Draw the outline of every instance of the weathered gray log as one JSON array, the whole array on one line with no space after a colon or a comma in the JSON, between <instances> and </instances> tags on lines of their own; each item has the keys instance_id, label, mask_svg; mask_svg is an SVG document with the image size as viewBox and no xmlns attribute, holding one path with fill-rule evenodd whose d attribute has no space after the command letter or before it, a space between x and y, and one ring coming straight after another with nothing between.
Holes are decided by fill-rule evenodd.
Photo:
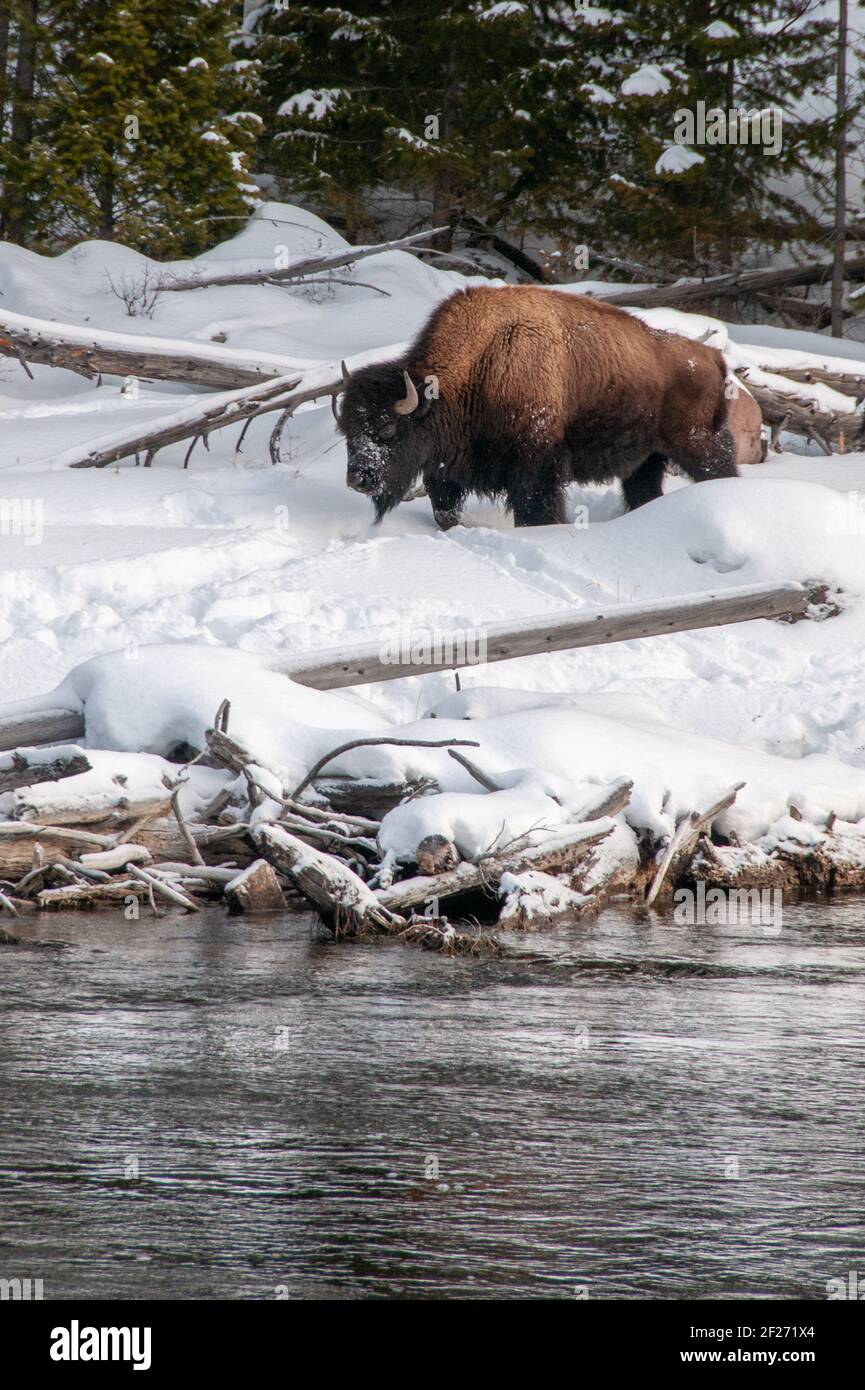
<instances>
[{"instance_id":1,"label":"weathered gray log","mask_svg":"<svg viewBox=\"0 0 865 1390\"><path fill-rule=\"evenodd\" d=\"M774 427L773 432L788 432L817 442L827 454L832 452L831 445L844 442L846 448L853 449L859 445L865 432L865 416L851 411L847 412L820 410L810 398L779 391L751 381L748 368L736 373L745 383L758 404L765 423Z\"/></svg>"},{"instance_id":2,"label":"weathered gray log","mask_svg":"<svg viewBox=\"0 0 865 1390\"><path fill-rule=\"evenodd\" d=\"M60 744L82 737L84 733L84 722L82 714L77 711L47 708L43 711L31 713L3 715L0 706L0 751L21 749L48 744Z\"/></svg>"},{"instance_id":3,"label":"weathered gray log","mask_svg":"<svg viewBox=\"0 0 865 1390\"><path fill-rule=\"evenodd\" d=\"M796 285L824 284L831 280L832 264L809 263L802 266L776 270L756 270L732 273L700 280L689 280L642 290L625 289L610 295L599 295L606 303L646 308L651 307L680 306L693 302L709 301L721 297L738 297L766 290L778 289ZM849 280L865 279L865 256L847 260L844 269L844 279Z\"/></svg>"},{"instance_id":4,"label":"weathered gray log","mask_svg":"<svg viewBox=\"0 0 865 1390\"><path fill-rule=\"evenodd\" d=\"M739 791L746 785L740 781L732 787L718 800L704 811L693 811L680 820L665 850L646 898L646 907L652 907L665 885L671 889L687 867L703 832L711 827L713 820L734 803Z\"/></svg>"},{"instance_id":5,"label":"weathered gray log","mask_svg":"<svg viewBox=\"0 0 865 1390\"><path fill-rule=\"evenodd\" d=\"M865 375L861 371L846 373L836 370L830 370L817 367L799 368L767 366L761 369L779 375L791 381L810 384L816 383L825 385L838 392L852 397L858 402L865 399Z\"/></svg>"},{"instance_id":6,"label":"weathered gray log","mask_svg":"<svg viewBox=\"0 0 865 1390\"><path fill-rule=\"evenodd\" d=\"M200 405L185 408L158 424L144 427L139 423L94 444L69 451L58 458L56 465L73 469L105 467L133 455L144 455L146 461L158 450L172 444L207 436L216 430L244 423L251 418L277 411L293 410L303 402L343 390L342 382L332 378L317 380L314 385L304 390L300 373L293 374L215 397L203 397Z\"/></svg>"},{"instance_id":7,"label":"weathered gray log","mask_svg":"<svg viewBox=\"0 0 865 1390\"><path fill-rule=\"evenodd\" d=\"M699 629L762 618L805 614L809 601L807 590L794 580L776 584L741 586L718 591L586 609L576 615L540 615L514 623L492 624L483 629L486 636L486 661L491 663L526 656ZM475 654L456 644L445 662L416 665L409 662L392 663L381 659L381 641L347 648L331 649L307 656L280 655L269 658L266 666L312 688L334 689L467 666ZM59 721L57 709L47 710L43 727L37 714L26 715L27 742L31 745L54 741ZM0 751L19 746L22 715L4 718L0 707ZM63 713L64 737L81 738L85 732L83 716L77 712Z\"/></svg>"},{"instance_id":8,"label":"weathered gray log","mask_svg":"<svg viewBox=\"0 0 865 1390\"><path fill-rule=\"evenodd\" d=\"M78 886L74 885L42 890L37 896L36 901L41 909L54 909L90 907L101 902L116 902L130 896L139 898L148 896L149 890L146 885L134 879L105 883L97 883Z\"/></svg>"},{"instance_id":9,"label":"weathered gray log","mask_svg":"<svg viewBox=\"0 0 865 1390\"><path fill-rule=\"evenodd\" d=\"M189 896L156 875L151 874L131 862L126 865L127 872L146 886L151 895L158 894L173 904L184 908L188 911L201 911L201 905Z\"/></svg>"},{"instance_id":10,"label":"weathered gray log","mask_svg":"<svg viewBox=\"0 0 865 1390\"><path fill-rule=\"evenodd\" d=\"M61 859L70 853L71 848L105 850L113 848L118 842L118 836L98 833L94 830L78 830L62 827L37 825L27 821L0 822L0 879L17 879L31 869L35 850L41 847L47 860ZM208 863L228 857L241 867L249 863L253 857L242 826L220 827L193 824L189 828ZM146 847L155 860L182 861L187 852L186 845L172 816L153 821L136 831L134 843Z\"/></svg>"},{"instance_id":11,"label":"weathered gray log","mask_svg":"<svg viewBox=\"0 0 865 1390\"><path fill-rule=\"evenodd\" d=\"M288 876L299 890L334 927L337 934L346 929L353 933L386 929L394 925L394 916L379 900L362 879L338 859L311 847L278 825L263 823L250 829L250 837L262 855L280 871Z\"/></svg>"},{"instance_id":12,"label":"weathered gray log","mask_svg":"<svg viewBox=\"0 0 865 1390\"><path fill-rule=\"evenodd\" d=\"M500 856L486 858L477 863L463 863L441 874L416 876L379 891L378 898L382 906L393 912L406 912L429 901L458 895L480 889L497 889L504 873L518 873L532 869L552 874L571 872L587 858L593 848L611 833L615 822L605 819L563 829L537 846L505 853Z\"/></svg>"},{"instance_id":13,"label":"weathered gray log","mask_svg":"<svg viewBox=\"0 0 865 1390\"><path fill-rule=\"evenodd\" d=\"M54 750L54 755L50 761L33 761L29 755L30 751L26 748L14 750L10 755L0 755L0 794L41 783L57 781L89 771L91 766L82 748L72 745Z\"/></svg>"},{"instance_id":14,"label":"weathered gray log","mask_svg":"<svg viewBox=\"0 0 865 1390\"><path fill-rule=\"evenodd\" d=\"M711 627L806 611L808 600L805 588L794 581L744 586L717 591L585 609L577 614L534 616L515 623L500 623L480 627L485 637L485 662L490 663L551 651L560 651ZM325 650L306 658L290 655L269 658L268 667L312 688L325 689L390 680L466 666L474 652L461 656L457 642L444 660L417 664L382 660L382 641L352 648Z\"/></svg>"},{"instance_id":15,"label":"weathered gray log","mask_svg":"<svg viewBox=\"0 0 865 1390\"><path fill-rule=\"evenodd\" d=\"M184 340L151 339L143 335L130 342L133 335L120 334L81 325L56 322L0 311L0 354L23 361L67 369L89 378L110 375L153 381L166 380L225 390L238 389L285 375L292 370L292 364L276 354L263 354L258 361L249 353L234 358L230 350L214 345L194 344Z\"/></svg>"},{"instance_id":16,"label":"weathered gray log","mask_svg":"<svg viewBox=\"0 0 865 1390\"><path fill-rule=\"evenodd\" d=\"M161 288L170 291L182 291L229 285L284 284L337 268L390 251L412 246L448 230L446 227L438 227L397 239L364 247L352 247L325 256L311 257L284 268L269 267L247 272L229 272L221 274L166 278Z\"/></svg>"}]
</instances>

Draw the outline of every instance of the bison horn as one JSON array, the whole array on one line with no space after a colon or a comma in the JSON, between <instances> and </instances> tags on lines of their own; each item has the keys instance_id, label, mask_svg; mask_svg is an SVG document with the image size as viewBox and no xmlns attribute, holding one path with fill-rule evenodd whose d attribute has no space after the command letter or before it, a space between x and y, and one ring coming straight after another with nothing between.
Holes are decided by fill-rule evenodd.
<instances>
[{"instance_id":1,"label":"bison horn","mask_svg":"<svg viewBox=\"0 0 865 1390\"><path fill-rule=\"evenodd\" d=\"M338 414L335 395L332 393L330 398L332 413L335 421L339 424L339 416Z\"/></svg>"},{"instance_id":2,"label":"bison horn","mask_svg":"<svg viewBox=\"0 0 865 1390\"><path fill-rule=\"evenodd\" d=\"M349 385L350 378L350 374L347 368L344 359L341 362L341 372L343 384L345 386Z\"/></svg>"},{"instance_id":3,"label":"bison horn","mask_svg":"<svg viewBox=\"0 0 865 1390\"><path fill-rule=\"evenodd\" d=\"M405 398L396 402L393 408L397 414L406 415L411 413L418 408L419 400L417 390L411 378L407 372L403 369L403 375L406 388L406 394Z\"/></svg>"}]
</instances>

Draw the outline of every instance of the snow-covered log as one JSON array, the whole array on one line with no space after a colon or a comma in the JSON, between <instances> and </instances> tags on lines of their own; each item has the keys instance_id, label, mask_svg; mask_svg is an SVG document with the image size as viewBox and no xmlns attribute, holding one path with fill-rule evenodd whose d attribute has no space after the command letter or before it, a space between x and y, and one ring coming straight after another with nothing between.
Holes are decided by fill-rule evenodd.
<instances>
[{"instance_id":1,"label":"snow-covered log","mask_svg":"<svg viewBox=\"0 0 865 1390\"><path fill-rule=\"evenodd\" d=\"M604 607L587 607L575 615L553 616L546 614L509 623L482 625L486 640L486 661L492 663L522 656L567 650L767 618L805 614L810 599L807 590L795 581L776 584L761 584ZM335 689L476 665L476 653L455 640L445 657L436 661L384 660L380 641L301 656L280 654L267 660L268 669L290 676L295 682L318 689ZM59 712L51 701L57 697L48 693L44 717L39 711L0 713L0 752L22 744L21 729L25 728L27 745L53 741L60 726L64 737L80 738L86 730L81 711Z\"/></svg>"},{"instance_id":2,"label":"snow-covered log","mask_svg":"<svg viewBox=\"0 0 865 1390\"><path fill-rule=\"evenodd\" d=\"M259 859L242 871L225 886L224 892L229 911L234 915L244 915L251 912L285 910L286 900L277 876L271 865L265 859Z\"/></svg>"},{"instance_id":3,"label":"snow-covered log","mask_svg":"<svg viewBox=\"0 0 865 1390\"><path fill-rule=\"evenodd\" d=\"M241 388L299 371L298 363L276 354L242 351L180 339L158 338L143 334L119 333L83 325L39 319L3 310L0 314L0 354L22 361L68 369L89 378L106 375L181 382L224 390Z\"/></svg>"},{"instance_id":4,"label":"snow-covered log","mask_svg":"<svg viewBox=\"0 0 865 1390\"><path fill-rule=\"evenodd\" d=\"M342 384L329 369L310 374L308 384L298 372L241 390L206 397L165 417L156 424L145 426L138 424L60 454L54 463L57 468L101 468L133 455L143 455L146 467L160 448L188 440L205 439L215 430L235 425L243 425L249 418L276 411L292 411L303 402L341 391Z\"/></svg>"},{"instance_id":5,"label":"snow-covered log","mask_svg":"<svg viewBox=\"0 0 865 1390\"><path fill-rule=\"evenodd\" d=\"M121 834L106 834L93 829L43 825L28 821L0 822L0 879L14 880L27 873L33 866L34 849L38 846L46 862L92 851L112 850L121 841ZM199 849L208 861L229 859L240 868L250 862L253 857L242 827L221 827L193 824L189 827ZM146 848L156 863L184 861L187 856L186 844L173 817L162 817L134 830L134 845ZM190 878L196 871L190 866Z\"/></svg>"},{"instance_id":6,"label":"snow-covered log","mask_svg":"<svg viewBox=\"0 0 865 1390\"><path fill-rule=\"evenodd\" d=\"M588 607L576 614L535 616L512 623L478 625L485 637L485 661L491 663L528 655L574 649L790 614L804 614L809 600L803 585L793 582L739 586L723 590L612 605L608 608ZM410 653L405 660L393 660L379 642L323 651L304 659L295 655L270 658L268 668L286 674L299 683L319 689L333 689L458 668L470 664L456 642L443 660L440 652L431 653L437 660L412 660Z\"/></svg>"},{"instance_id":7,"label":"snow-covered log","mask_svg":"<svg viewBox=\"0 0 865 1390\"><path fill-rule=\"evenodd\" d=\"M646 897L646 906L651 907L666 886L668 891L685 870L696 849L699 840L704 831L708 831L713 821L733 804L744 783L737 783L717 801L703 811L694 811L680 821L666 848Z\"/></svg>"},{"instance_id":8,"label":"snow-covered log","mask_svg":"<svg viewBox=\"0 0 865 1390\"><path fill-rule=\"evenodd\" d=\"M810 263L778 270L751 270L734 272L701 280L683 280L670 285L657 286L647 289L625 289L601 296L608 303L632 307L674 307L683 308L692 303L700 303L723 297L740 297L766 290L775 290L793 286L825 284L831 279L832 265L823 263ZM865 256L847 260L844 269L844 279L849 280L865 279Z\"/></svg>"},{"instance_id":9,"label":"snow-covered log","mask_svg":"<svg viewBox=\"0 0 865 1390\"><path fill-rule=\"evenodd\" d=\"M311 847L278 825L262 823L250 830L250 835L263 857L289 877L298 889L326 919L334 923L337 934L345 928L353 933L394 927L394 916L363 881L338 859Z\"/></svg>"},{"instance_id":10,"label":"snow-covered log","mask_svg":"<svg viewBox=\"0 0 865 1390\"><path fill-rule=\"evenodd\" d=\"M83 750L74 744L65 747L42 750L24 747L0 756L0 794L40 783L58 781L90 770L90 764Z\"/></svg>"},{"instance_id":11,"label":"snow-covered log","mask_svg":"<svg viewBox=\"0 0 865 1390\"><path fill-rule=\"evenodd\" d=\"M461 863L455 868L436 875L422 875L407 879L379 892L378 899L383 908L396 912L407 912L432 900L445 898L485 889L496 890L504 874L536 870L547 874L572 873L586 860L593 849L613 831L614 821L605 818L566 829L536 846L482 859L477 863Z\"/></svg>"},{"instance_id":12,"label":"snow-covered log","mask_svg":"<svg viewBox=\"0 0 865 1390\"><path fill-rule=\"evenodd\" d=\"M750 368L736 373L745 383L759 405L764 422L771 427L773 443L782 432L791 433L818 443L828 455L832 450L832 444L844 451L851 451L861 447L865 424L865 416L855 411L832 411L819 408L813 399L793 388L788 392L772 388L751 379Z\"/></svg>"},{"instance_id":13,"label":"snow-covered log","mask_svg":"<svg viewBox=\"0 0 865 1390\"><path fill-rule=\"evenodd\" d=\"M170 291L182 291L229 285L286 284L336 269L390 251L398 250L418 244L448 230L448 227L438 227L390 241L363 247L352 247L323 256L307 258L285 268L267 267L250 271L209 274L205 273L182 278L166 279L161 288Z\"/></svg>"}]
</instances>

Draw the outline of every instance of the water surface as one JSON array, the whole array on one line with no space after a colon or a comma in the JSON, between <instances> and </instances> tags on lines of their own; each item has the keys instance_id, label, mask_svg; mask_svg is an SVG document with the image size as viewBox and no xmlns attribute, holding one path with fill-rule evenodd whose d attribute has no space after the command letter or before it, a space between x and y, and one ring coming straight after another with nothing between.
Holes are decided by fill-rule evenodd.
<instances>
[{"instance_id":1,"label":"water surface","mask_svg":"<svg viewBox=\"0 0 865 1390\"><path fill-rule=\"evenodd\" d=\"M397 944L334 944L305 916L228 920L221 910L129 923L114 914L48 916L9 924L26 944L0 948L0 1277L43 1278L45 1297L206 1299L424 1297L825 1298L827 1280L865 1269L863 1110L865 1103L865 902L787 907L780 935L756 927L675 927L666 919L615 911L541 935L506 938L513 953L503 960L451 959Z\"/></svg>"}]
</instances>

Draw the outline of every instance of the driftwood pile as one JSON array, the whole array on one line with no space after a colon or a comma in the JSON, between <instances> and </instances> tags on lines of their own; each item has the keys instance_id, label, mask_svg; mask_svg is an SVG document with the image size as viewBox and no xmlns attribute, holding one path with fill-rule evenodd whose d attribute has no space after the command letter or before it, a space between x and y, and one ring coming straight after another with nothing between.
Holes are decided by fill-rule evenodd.
<instances>
[{"instance_id":1,"label":"driftwood pile","mask_svg":"<svg viewBox=\"0 0 865 1390\"><path fill-rule=\"evenodd\" d=\"M0 792L15 792L13 817L0 823L0 914L14 919L43 910L122 908L135 920L141 910L198 912L207 903L221 903L234 915L311 907L336 938L391 937L454 955L496 953L503 949L491 929L534 930L596 911L616 897L650 908L668 904L675 888L702 880L709 887L825 892L865 886L865 837L829 819L825 826L796 828L802 816L791 806L789 836L768 849L713 836L713 822L734 803L740 783L713 804L684 817L666 843L635 833L625 818L633 785L624 779L600 788L573 823L502 845L494 844L474 862L463 861L454 843L432 835L417 845L413 864L394 867L384 862L378 840L381 819L395 804L439 790L433 780L392 786L328 774L328 765L350 746L342 745L317 762L292 789L227 733L229 706L224 701L197 761L235 774L196 821L186 820L179 805L186 769L165 780L165 796L134 799L119 784L87 799L64 797L63 782L90 767L86 750L75 745L0 754ZM446 740L428 746L447 747L487 792L497 787L456 745L473 746L470 740ZM368 738L349 745L404 742L398 739ZM41 795L28 800L28 789L41 785ZM44 797L46 783L56 788L56 797Z\"/></svg>"}]
</instances>

